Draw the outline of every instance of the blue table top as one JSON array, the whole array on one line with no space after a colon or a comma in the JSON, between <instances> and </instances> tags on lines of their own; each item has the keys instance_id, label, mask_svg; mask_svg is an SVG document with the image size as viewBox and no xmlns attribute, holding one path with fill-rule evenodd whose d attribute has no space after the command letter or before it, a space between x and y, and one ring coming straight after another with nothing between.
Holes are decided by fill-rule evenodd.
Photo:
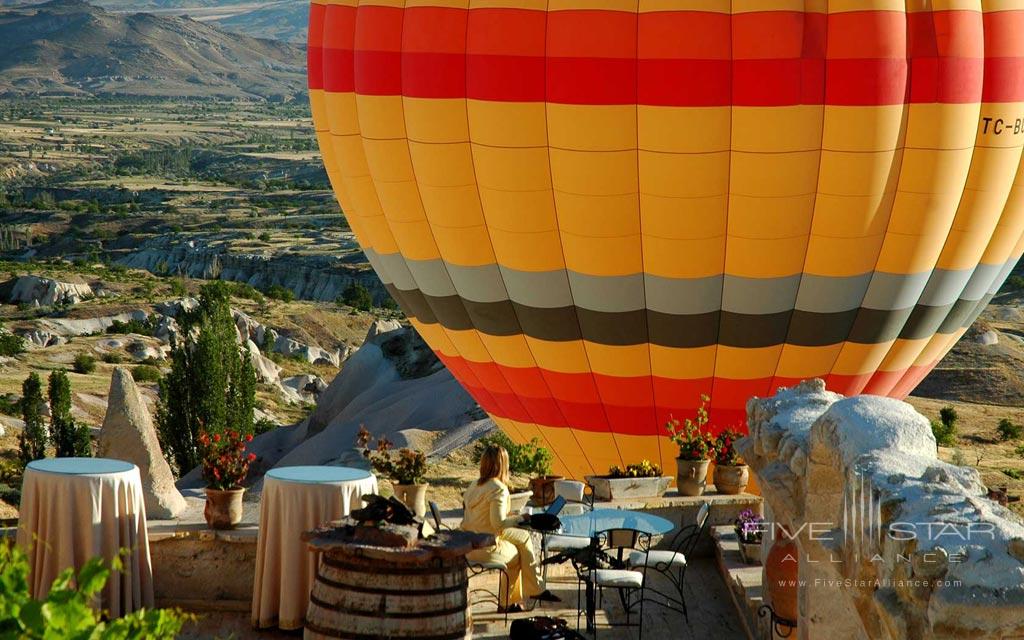
<instances>
[{"instance_id":1,"label":"blue table top","mask_svg":"<svg viewBox=\"0 0 1024 640\"><path fill-rule=\"evenodd\" d=\"M129 471L135 468L134 464L124 461L105 458L84 458L70 457L68 458L46 458L32 461L27 465L28 469L35 471L67 475L97 475L121 473Z\"/></svg>"},{"instance_id":2,"label":"blue table top","mask_svg":"<svg viewBox=\"0 0 1024 640\"><path fill-rule=\"evenodd\" d=\"M335 483L364 480L372 476L369 471L361 469L337 466L295 466L275 468L265 473L266 477L281 481L288 482L315 484Z\"/></svg>"},{"instance_id":3,"label":"blue table top","mask_svg":"<svg viewBox=\"0 0 1024 640\"><path fill-rule=\"evenodd\" d=\"M581 515L559 517L562 524L562 535L584 537L591 537L598 532L613 529L628 529L635 530L652 535L663 535L672 531L676 525L671 521L664 518L640 511L609 509L596 509Z\"/></svg>"}]
</instances>

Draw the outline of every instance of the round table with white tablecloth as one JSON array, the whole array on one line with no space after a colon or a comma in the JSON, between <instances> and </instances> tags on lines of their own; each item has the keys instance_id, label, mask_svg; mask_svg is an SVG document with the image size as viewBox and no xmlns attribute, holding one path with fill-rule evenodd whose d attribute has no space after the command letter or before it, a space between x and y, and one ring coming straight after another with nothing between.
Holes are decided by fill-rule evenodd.
<instances>
[{"instance_id":1,"label":"round table with white tablecloth","mask_svg":"<svg viewBox=\"0 0 1024 640\"><path fill-rule=\"evenodd\" d=\"M112 573L100 596L99 607L113 617L118 617L142 608L153 607L153 585L144 501L139 470L134 464L118 460L99 458L49 458L30 462L24 472L17 538L17 544L28 553L30 565L30 592L34 598L45 598L55 577L68 568L78 569L89 559L99 556L110 562L122 552L123 571Z\"/></svg>"},{"instance_id":2,"label":"round table with white tablecloth","mask_svg":"<svg viewBox=\"0 0 1024 640\"><path fill-rule=\"evenodd\" d=\"M303 627L309 596L316 574L318 558L300 538L301 534L322 524L348 515L352 509L362 507L361 496L377 492L377 479L366 470L332 466L297 466L273 469L266 473L261 501L256 565L252 609L252 624L258 628L277 626L283 629L298 629Z\"/></svg>"}]
</instances>

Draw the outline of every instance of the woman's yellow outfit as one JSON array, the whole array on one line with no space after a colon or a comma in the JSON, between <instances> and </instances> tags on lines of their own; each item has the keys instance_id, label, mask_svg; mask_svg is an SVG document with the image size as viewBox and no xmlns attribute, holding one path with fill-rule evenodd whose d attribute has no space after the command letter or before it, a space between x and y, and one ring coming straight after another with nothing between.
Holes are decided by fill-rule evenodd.
<instances>
[{"instance_id":1,"label":"woman's yellow outfit","mask_svg":"<svg viewBox=\"0 0 1024 640\"><path fill-rule=\"evenodd\" d=\"M509 578L512 583L508 590L508 597L506 602L506 591L504 583L499 593L500 606L505 607L523 600L524 595L532 598L546 591L541 571L540 560L534 550L530 533L514 526L520 521L518 516L508 518L509 504L509 490L499 479L490 479L482 484L473 483L464 494L464 516L461 527L465 531L493 534L496 538L496 543L492 548L475 550L468 555L468 559L478 562L501 562L507 566Z\"/></svg>"}]
</instances>

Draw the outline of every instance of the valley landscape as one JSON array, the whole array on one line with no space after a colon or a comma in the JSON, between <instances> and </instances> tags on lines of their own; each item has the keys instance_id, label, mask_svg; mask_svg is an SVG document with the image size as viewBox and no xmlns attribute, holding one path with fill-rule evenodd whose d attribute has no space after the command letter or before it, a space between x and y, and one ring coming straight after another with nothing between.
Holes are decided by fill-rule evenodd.
<instances>
[{"instance_id":1,"label":"valley landscape","mask_svg":"<svg viewBox=\"0 0 1024 640\"><path fill-rule=\"evenodd\" d=\"M119 363L163 372L169 350L166 327L180 301L193 298L204 282L219 279L235 283L233 305L240 326L258 326L263 358L259 413L267 426L299 423L359 346L375 319L399 320L402 316L363 256L332 193L315 143L304 86L302 45L295 36L269 33L252 18L288 12L288 23L304 27L306 8L301 2L199 3L155 2L137 14L138 3L53 0L44 4L12 3L0 15L0 185L0 321L28 344L25 353L0 360L0 424L8 426L8 456L19 424L17 402L26 374L73 367L76 356L87 354L98 362L93 372L72 374L75 416L95 429L102 423L111 371ZM1024 424L1024 341L1023 280L1013 276L982 317L909 400L934 420L944 405L957 408L958 438L942 454L979 467L992 486L1006 486L1012 495L1024 492L1024 461L1014 440L1000 441L996 429L1001 419ZM355 284L369 292L370 304L358 310L345 302L345 292ZM156 378L142 383L148 400L156 401ZM207 56L204 47L217 47L218 56ZM252 69L250 75L225 69ZM76 29L95 35L84 39Z\"/></svg>"}]
</instances>

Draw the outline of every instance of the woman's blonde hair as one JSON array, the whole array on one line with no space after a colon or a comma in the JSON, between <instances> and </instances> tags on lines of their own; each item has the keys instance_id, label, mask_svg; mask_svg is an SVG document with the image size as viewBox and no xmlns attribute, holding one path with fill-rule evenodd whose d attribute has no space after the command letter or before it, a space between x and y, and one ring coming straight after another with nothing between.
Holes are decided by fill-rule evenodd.
<instances>
[{"instance_id":1,"label":"woman's blonde hair","mask_svg":"<svg viewBox=\"0 0 1024 640\"><path fill-rule=\"evenodd\" d=\"M497 479L507 486L510 484L509 458L508 453L502 446L492 445L485 448L480 461L480 477L477 485L481 485L491 479Z\"/></svg>"}]
</instances>

